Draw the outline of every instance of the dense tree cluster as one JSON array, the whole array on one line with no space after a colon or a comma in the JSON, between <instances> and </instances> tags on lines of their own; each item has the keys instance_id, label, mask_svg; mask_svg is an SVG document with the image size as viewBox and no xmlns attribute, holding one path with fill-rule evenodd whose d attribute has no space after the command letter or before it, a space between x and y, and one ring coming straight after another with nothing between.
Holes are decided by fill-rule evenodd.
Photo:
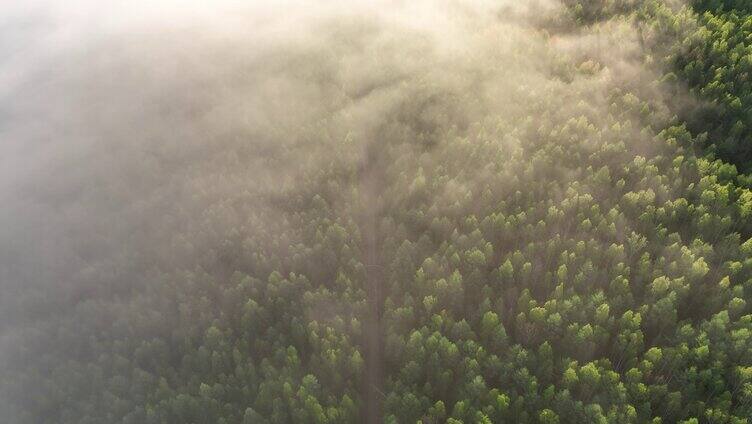
<instances>
[{"instance_id":1,"label":"dense tree cluster","mask_svg":"<svg viewBox=\"0 0 752 424\"><path fill-rule=\"evenodd\" d=\"M651 129L634 126L656 111L635 92L611 91L607 118L583 104L567 105L554 88L539 110L563 110L562 115L534 114L520 126L519 121L479 123L466 135L443 134L447 141L431 155L402 153L389 170L398 179L394 186L410 188L409 195L384 222L385 234L394 234L385 250L397 252L390 266L389 293L385 309L386 347L389 375L385 405L388 422L745 422L752 413L752 383L747 376L752 364L752 318L746 305L750 295L748 250L750 191L737 185L736 167L693 155L692 145L698 141L683 125L668 125L641 146L635 133L651 134ZM587 73L589 68L582 65L576 72Z\"/></svg>"},{"instance_id":2,"label":"dense tree cluster","mask_svg":"<svg viewBox=\"0 0 752 424\"><path fill-rule=\"evenodd\" d=\"M749 2L721 1L698 1L696 5L699 14L699 24L694 28L673 60L678 75L691 87L691 91L706 103L691 112L687 118L691 129L697 133L706 132L711 136L701 144L718 157L736 165L740 170L749 171L752 155L749 139L752 134L752 88L749 78L752 67L752 48L749 41L752 30L752 10Z\"/></svg>"},{"instance_id":3,"label":"dense tree cluster","mask_svg":"<svg viewBox=\"0 0 752 424\"><path fill-rule=\"evenodd\" d=\"M622 132L631 124L618 118L619 111L634 100L630 94L614 94L612 120L597 127L584 112L568 106L573 116L562 122L534 119L516 133L499 125L447 143L439 158L402 155L392 168L412 194L384 224L394 235L387 250L396 252L390 268L390 288L385 310L387 362L390 373L386 403L389 422L635 422L693 422L744 422L752 412L752 382L746 376L752 363L752 321L746 301L750 297L748 242L739 235L750 231L746 218L752 193L729 182L735 175L733 167L695 157L684 148L692 137L682 126L669 127L653 139L655 150L649 158L635 154ZM565 142L585 139L592 143Z\"/></svg>"},{"instance_id":4,"label":"dense tree cluster","mask_svg":"<svg viewBox=\"0 0 752 424\"><path fill-rule=\"evenodd\" d=\"M0 411L14 423L344 423L364 421L365 385L377 384L384 423L747 423L752 414L752 197L746 170L751 166L752 90L748 84L751 20L745 2L699 1L693 9L666 1L580 1L571 1L526 27L490 27L464 40L473 54L431 52L425 39L408 45L372 27L337 49L329 39L283 58L273 52L250 64L274 63L266 72L243 81L243 95L253 96L261 88L293 86L299 102L266 104L271 91L250 106L284 110L294 118L255 121L259 134L233 121L208 144L201 137L217 117L193 104L184 111L168 111L167 122L181 124L186 113L197 136L176 147L136 141L126 169L91 167L80 178L100 181L96 189L83 190L79 180L65 182L70 192L57 198L34 180L8 195L10 206L1 218L21 224L1 231L0 260ZM351 70L366 50L373 52L379 70L364 75ZM369 361L379 360L383 383L368 378ZM366 348L370 336L380 340L380 350ZM684 85L703 101L691 104ZM60 263L39 265L31 254ZM49 246L25 234L51 237ZM25 209L55 213L23 216Z\"/></svg>"},{"instance_id":5,"label":"dense tree cluster","mask_svg":"<svg viewBox=\"0 0 752 424\"><path fill-rule=\"evenodd\" d=\"M190 180L192 170L176 176L177 189L193 191L193 201L181 207L209 206L199 212L180 211L159 220L159 225L189 225L188 232L177 231L158 248L168 250L156 265L146 259L144 274L127 274L138 281L120 281L122 272L106 261L93 263L69 277L77 286L75 293L66 288L29 288L16 306L3 302L4 323L15 327L20 334L9 333L6 350L11 367L4 369L3 401L13 406L19 422L82 423L124 422L251 423L263 416L274 422L354 422L358 414L358 390L363 361L357 342L365 296L361 285L364 268L358 261L356 224L338 211L333 200L341 198L336 168L302 178L311 184L296 184L294 190L270 193L241 188L249 175L244 163L232 153L215 158L223 163L216 173L200 174L200 181ZM244 190L238 193L218 193L213 185ZM169 206L161 199L153 206L170 214ZM124 256L137 247L126 244ZM49 300L58 290L63 298Z\"/></svg>"}]
</instances>

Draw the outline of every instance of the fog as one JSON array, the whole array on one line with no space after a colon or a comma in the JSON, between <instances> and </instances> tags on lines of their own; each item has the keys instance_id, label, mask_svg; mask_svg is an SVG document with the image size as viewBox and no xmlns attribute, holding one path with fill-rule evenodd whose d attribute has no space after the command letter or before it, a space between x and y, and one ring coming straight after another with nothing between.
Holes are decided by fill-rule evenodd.
<instances>
[{"instance_id":1,"label":"fog","mask_svg":"<svg viewBox=\"0 0 752 424\"><path fill-rule=\"evenodd\" d=\"M431 204L440 209L471 202L464 194L500 173L510 177L496 195L511 195L520 189L513 176L535 157L536 141L526 129L538 121L560 121L585 116L594 127L611 125L611 91L633 92L650 101L654 128L672 122L674 109L693 104L682 88L651 84L660 69L646 61L645 43L656 42L630 19L608 19L578 27L567 6L554 0L522 2L485 0L312 2L96 1L21 1L0 5L0 259L0 365L5 371L52 373L46 354L87 363L88 337L114 332L134 303L157 310L162 303L152 299L165 275L198 268L217 281L227 281L235 270L266 277L271 271L232 257L232 248L246 242L280 260L279 269L301 272L276 237L283 233L291 246L307 239L295 215L320 192L331 209L330 218L350 230L358 227L363 208L398 217L401 205L411 200L414 177L437 166L462 166L443 163L460 152L455 140L497 139L508 158L503 168L456 170L457 177L437 192ZM23 392L31 382L19 382L17 388L5 377L2 410L14 422L31 422L40 404ZM301 316L324 322L331 314L359 316L364 307L335 298L313 302ZM653 133L639 125L622 131L629 157L654 155ZM377 155L378 181L360 201L359 173L373 159ZM549 178L560 178L562 190L579 176L566 164L553 164ZM169 330L145 321L134 324L144 337L159 337ZM582 137L571 141L586 153L605 142ZM55 338L72 338L77 348L59 352ZM638 123L645 119L637 111L623 110ZM105 306L93 313L95 300Z\"/></svg>"}]
</instances>

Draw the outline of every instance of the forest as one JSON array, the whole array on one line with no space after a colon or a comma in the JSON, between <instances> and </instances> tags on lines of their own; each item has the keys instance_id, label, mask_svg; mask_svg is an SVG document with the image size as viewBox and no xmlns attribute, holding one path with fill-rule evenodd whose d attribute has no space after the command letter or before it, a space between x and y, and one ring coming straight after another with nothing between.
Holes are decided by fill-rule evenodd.
<instances>
[{"instance_id":1,"label":"forest","mask_svg":"<svg viewBox=\"0 0 752 424\"><path fill-rule=\"evenodd\" d=\"M108 10L100 3L78 0L67 6L12 9L0 4L0 292L0 422L11 424L555 423L752 424L752 0L480 0L356 1L351 4L295 1L267 6L225 1L191 11L133 3Z\"/></svg>"}]
</instances>

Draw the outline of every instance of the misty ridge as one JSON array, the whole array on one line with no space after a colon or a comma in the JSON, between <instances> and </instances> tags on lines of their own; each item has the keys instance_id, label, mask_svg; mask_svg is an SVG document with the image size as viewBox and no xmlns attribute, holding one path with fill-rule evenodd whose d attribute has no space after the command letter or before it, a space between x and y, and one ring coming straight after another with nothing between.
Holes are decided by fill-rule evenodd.
<instances>
[{"instance_id":1,"label":"misty ridge","mask_svg":"<svg viewBox=\"0 0 752 424\"><path fill-rule=\"evenodd\" d=\"M752 417L752 317L746 300L752 296L752 200L744 140L752 106L746 83L749 52L723 38L752 28L735 20L749 12L731 1L686 3L672 0L482 0L317 2L287 1L272 5L238 1L99 4L82 0L66 6L40 0L27 6L0 6L0 329L0 416L9 423L522 422L743 422Z\"/></svg>"}]
</instances>

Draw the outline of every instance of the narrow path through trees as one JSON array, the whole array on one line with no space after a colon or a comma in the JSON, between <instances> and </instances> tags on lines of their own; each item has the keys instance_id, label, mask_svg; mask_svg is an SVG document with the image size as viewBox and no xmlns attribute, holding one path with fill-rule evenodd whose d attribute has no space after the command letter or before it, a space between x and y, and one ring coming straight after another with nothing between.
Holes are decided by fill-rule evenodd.
<instances>
[{"instance_id":1,"label":"narrow path through trees","mask_svg":"<svg viewBox=\"0 0 752 424\"><path fill-rule=\"evenodd\" d=\"M383 352L383 344L384 334L381 321L384 301L384 291L383 287L384 277L383 259L381 253L381 239L378 231L381 209L380 195L383 185L383 170L374 147L369 145L360 169L359 180L361 214L360 223L363 246L362 250L366 273L367 312L364 318L364 342L365 368L363 378L363 402L361 423L374 424L383 422L383 410L382 406L384 377Z\"/></svg>"}]
</instances>

